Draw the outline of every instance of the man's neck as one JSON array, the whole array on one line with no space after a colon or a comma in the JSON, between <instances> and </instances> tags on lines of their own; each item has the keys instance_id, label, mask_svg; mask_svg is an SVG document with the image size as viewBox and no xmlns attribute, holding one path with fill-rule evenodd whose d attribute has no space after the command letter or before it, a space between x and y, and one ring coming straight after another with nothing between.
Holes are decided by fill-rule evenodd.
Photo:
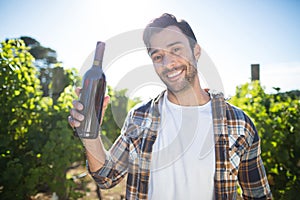
<instances>
[{"instance_id":1,"label":"man's neck","mask_svg":"<svg viewBox=\"0 0 300 200\"><path fill-rule=\"evenodd\" d=\"M210 97L208 93L204 90L203 90L198 82L195 86L187 88L186 90L181 91L177 93L171 92L173 91L168 90L168 100L173 103L178 105L185 106L197 106L206 104L210 99Z\"/></svg>"}]
</instances>

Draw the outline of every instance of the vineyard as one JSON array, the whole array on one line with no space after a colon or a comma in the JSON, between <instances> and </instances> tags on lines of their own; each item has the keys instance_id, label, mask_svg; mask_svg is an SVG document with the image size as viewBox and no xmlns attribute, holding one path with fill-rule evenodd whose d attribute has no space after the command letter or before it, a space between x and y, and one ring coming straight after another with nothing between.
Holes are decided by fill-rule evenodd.
<instances>
[{"instance_id":1,"label":"vineyard","mask_svg":"<svg viewBox=\"0 0 300 200\"><path fill-rule=\"evenodd\" d=\"M37 67L35 63L38 59L23 40L15 39L2 42L0 48L0 99L1 103L0 118L0 149L1 153L0 160L0 199L38 199L42 196L50 198L54 193L61 199L96 199L96 186L89 176L85 174L84 149L79 139L73 136L72 129L68 126L67 117L72 106L72 100L77 97L74 92L74 85L78 85L80 79L76 69L65 69L55 60L48 60L44 66ZM258 81L242 84L236 88L236 94L230 98L229 102L239 107L251 116L258 130L262 143L262 154L272 192L275 199L295 199L299 192L300 182L300 91L282 92L278 89L272 94L267 94ZM108 139L107 146L118 136L120 129L116 123L110 109L112 105L118 108L118 116L124 118L129 108L138 103L138 99L131 100L126 97L124 91L115 91L110 87L107 92L111 97L111 104L104 119L103 134ZM124 182L115 189L110 191L100 190L104 199L120 199L124 192ZM48 82L41 78L41 75L50 77ZM57 85L58 77L61 84ZM54 76L55 72L61 76Z\"/></svg>"}]
</instances>

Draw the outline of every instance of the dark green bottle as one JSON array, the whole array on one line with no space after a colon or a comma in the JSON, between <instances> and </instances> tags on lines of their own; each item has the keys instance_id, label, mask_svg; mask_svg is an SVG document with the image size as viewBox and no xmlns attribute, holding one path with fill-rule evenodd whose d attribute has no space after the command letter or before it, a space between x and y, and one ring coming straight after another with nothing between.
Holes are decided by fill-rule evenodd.
<instances>
[{"instance_id":1,"label":"dark green bottle","mask_svg":"<svg viewBox=\"0 0 300 200\"><path fill-rule=\"evenodd\" d=\"M84 116L84 120L83 120L78 128L76 128L75 135L81 138L93 139L97 138L101 130L100 125L101 120L103 103L105 95L106 87L106 80L105 75L102 69L102 64L105 47L105 43L101 42L97 42L94 59L93 66L84 74L82 82L82 89L78 100L82 103L84 108L81 112Z\"/></svg>"}]
</instances>

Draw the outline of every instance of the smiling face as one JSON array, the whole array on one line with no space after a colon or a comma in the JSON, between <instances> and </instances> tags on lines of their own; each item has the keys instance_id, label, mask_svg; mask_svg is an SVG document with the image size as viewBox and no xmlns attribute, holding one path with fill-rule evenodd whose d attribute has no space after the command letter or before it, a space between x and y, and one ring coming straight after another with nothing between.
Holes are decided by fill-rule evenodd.
<instances>
[{"instance_id":1,"label":"smiling face","mask_svg":"<svg viewBox=\"0 0 300 200\"><path fill-rule=\"evenodd\" d=\"M195 80L198 80L196 64L198 59L200 55L200 47L196 44L192 51L188 38L184 35L178 27L174 26L170 26L159 31L161 32L156 33L151 37L150 42L151 46L149 50L149 54L153 62L156 72L160 78L166 85L169 91L173 93L179 93L187 90L195 86L196 82Z\"/></svg>"}]
</instances>

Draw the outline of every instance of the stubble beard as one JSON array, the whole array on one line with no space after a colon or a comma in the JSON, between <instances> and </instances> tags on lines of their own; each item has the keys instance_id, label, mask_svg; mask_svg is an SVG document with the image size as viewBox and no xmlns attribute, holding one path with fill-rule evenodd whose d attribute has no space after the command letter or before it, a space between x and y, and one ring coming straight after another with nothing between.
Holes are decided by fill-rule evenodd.
<instances>
[{"instance_id":1,"label":"stubble beard","mask_svg":"<svg viewBox=\"0 0 300 200\"><path fill-rule=\"evenodd\" d=\"M170 84L170 83L166 81L162 81L166 84L168 91L172 92L174 94L179 94L186 91L191 88L192 88L195 82L195 78L197 74L197 69L193 65L189 64L189 66L186 66L186 65L179 67L183 69L184 69L185 73L186 73L184 78L179 82L175 84ZM167 73L167 70L166 72L163 73Z\"/></svg>"}]
</instances>

